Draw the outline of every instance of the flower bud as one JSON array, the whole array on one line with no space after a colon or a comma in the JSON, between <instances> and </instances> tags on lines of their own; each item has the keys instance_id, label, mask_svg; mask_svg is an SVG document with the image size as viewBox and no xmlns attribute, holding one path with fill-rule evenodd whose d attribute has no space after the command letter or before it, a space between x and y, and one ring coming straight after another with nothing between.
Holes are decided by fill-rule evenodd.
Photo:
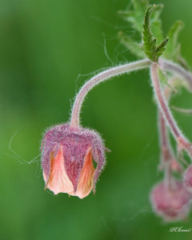
<instances>
[{"instance_id":1,"label":"flower bud","mask_svg":"<svg viewBox=\"0 0 192 240\"><path fill-rule=\"evenodd\" d=\"M166 221L168 222L181 220L186 218L190 209L190 203L191 197L189 193L181 182L175 181L172 187L168 186L163 182L160 183L153 188L151 194L151 200L154 211Z\"/></svg>"},{"instance_id":2,"label":"flower bud","mask_svg":"<svg viewBox=\"0 0 192 240\"><path fill-rule=\"evenodd\" d=\"M45 134L43 139L42 148L42 160L41 160L43 172L44 179L46 184L45 188L48 188L56 194L60 193L60 192L75 196L82 198L86 197L92 189L95 193L95 186L97 181L100 174L103 169L105 162L105 158L104 153L105 149L101 138L95 131L87 129L79 128L72 128L67 124L61 124L63 125L58 125L48 130ZM97 165L96 170L94 167L93 162L93 158Z\"/></svg>"},{"instance_id":3,"label":"flower bud","mask_svg":"<svg viewBox=\"0 0 192 240\"><path fill-rule=\"evenodd\" d=\"M184 174L184 184L187 190L192 193L192 165L190 165L187 169Z\"/></svg>"}]
</instances>

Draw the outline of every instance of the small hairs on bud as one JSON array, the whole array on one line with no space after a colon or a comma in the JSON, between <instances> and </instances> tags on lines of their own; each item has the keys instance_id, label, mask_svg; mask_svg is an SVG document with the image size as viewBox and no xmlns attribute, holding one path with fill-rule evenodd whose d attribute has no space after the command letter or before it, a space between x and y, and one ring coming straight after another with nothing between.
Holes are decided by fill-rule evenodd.
<instances>
[{"instance_id":1,"label":"small hairs on bud","mask_svg":"<svg viewBox=\"0 0 192 240\"><path fill-rule=\"evenodd\" d=\"M173 186L168 186L163 182L160 183L153 188L150 196L153 209L157 215L161 216L165 222L176 221L182 220L186 218L189 212L190 208L191 195L190 194L185 188L183 184L183 183L176 181L174 183L173 181Z\"/></svg>"},{"instance_id":2,"label":"small hairs on bud","mask_svg":"<svg viewBox=\"0 0 192 240\"><path fill-rule=\"evenodd\" d=\"M56 194L60 193L60 192L75 196L82 198L86 197L92 190L95 192L96 183L102 170L103 170L105 163L105 148L102 140L98 133L92 130L81 128L73 128L66 124L61 124L63 125L58 125L51 128L45 133L43 140L41 149L42 151L42 157L41 161L45 183L45 188L48 188ZM93 158L97 165L96 170L94 167L93 162Z\"/></svg>"}]
</instances>

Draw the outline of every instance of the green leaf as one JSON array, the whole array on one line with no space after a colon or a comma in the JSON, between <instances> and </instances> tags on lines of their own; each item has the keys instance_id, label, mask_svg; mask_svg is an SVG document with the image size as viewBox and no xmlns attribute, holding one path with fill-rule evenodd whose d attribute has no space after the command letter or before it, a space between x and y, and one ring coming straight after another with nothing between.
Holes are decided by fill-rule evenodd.
<instances>
[{"instance_id":1,"label":"green leaf","mask_svg":"<svg viewBox=\"0 0 192 240\"><path fill-rule=\"evenodd\" d=\"M149 58L149 59L154 60L155 56L156 42L156 40L153 36L151 32L151 30L150 17L152 13L157 7L157 5L153 5L149 7L146 12L145 17L143 28L143 40L144 44L143 45L144 51Z\"/></svg>"},{"instance_id":2,"label":"green leaf","mask_svg":"<svg viewBox=\"0 0 192 240\"><path fill-rule=\"evenodd\" d=\"M133 10L129 10L131 9L124 11L119 11L118 13L124 20L129 22L134 30L135 30L140 33L142 33L143 25L142 27L142 22L145 15L145 11L148 5L148 0L132 0L132 6Z\"/></svg>"},{"instance_id":3,"label":"green leaf","mask_svg":"<svg viewBox=\"0 0 192 240\"><path fill-rule=\"evenodd\" d=\"M144 14L140 14L139 12L127 11L118 11L118 13L124 20L129 22L130 23L132 28L135 30L140 33L142 30L142 20L144 16Z\"/></svg>"},{"instance_id":4,"label":"green leaf","mask_svg":"<svg viewBox=\"0 0 192 240\"><path fill-rule=\"evenodd\" d=\"M165 57L172 60L177 61L180 56L180 44L178 42L178 37L179 33L182 29L184 25L183 22L179 21L176 21L169 31L168 35L169 39L169 45L168 45L164 54Z\"/></svg>"},{"instance_id":5,"label":"green leaf","mask_svg":"<svg viewBox=\"0 0 192 240\"><path fill-rule=\"evenodd\" d=\"M162 55L166 48L166 46L169 40L168 36L158 47L157 46L155 51L156 53L156 58L158 61L158 58Z\"/></svg>"},{"instance_id":6,"label":"green leaf","mask_svg":"<svg viewBox=\"0 0 192 240\"><path fill-rule=\"evenodd\" d=\"M134 9L136 10L137 9L141 9L142 8L146 9L149 4L149 0L132 0L132 4Z\"/></svg>"},{"instance_id":7,"label":"green leaf","mask_svg":"<svg viewBox=\"0 0 192 240\"><path fill-rule=\"evenodd\" d=\"M160 15L164 6L161 4L159 4L155 11L151 14L151 31L153 35L157 40L157 43L161 43L159 42L163 41L163 37L162 24L160 17Z\"/></svg>"},{"instance_id":8,"label":"green leaf","mask_svg":"<svg viewBox=\"0 0 192 240\"><path fill-rule=\"evenodd\" d=\"M142 48L141 44L140 44L136 42L130 37L126 35L125 35L122 31L118 33L118 37L121 43L128 49L129 49L130 52L135 55L139 58L145 58L145 55L143 51L142 52Z\"/></svg>"},{"instance_id":9,"label":"green leaf","mask_svg":"<svg viewBox=\"0 0 192 240\"><path fill-rule=\"evenodd\" d=\"M168 38L167 38L157 46L156 45L157 40L156 39L152 34L151 29L151 14L156 10L160 8L162 6L156 5L152 5L151 7L150 5L146 12L145 17L143 28L143 49L146 54L150 60L151 59L153 61L158 61L158 58L162 55L165 50L165 47L168 42Z\"/></svg>"}]
</instances>

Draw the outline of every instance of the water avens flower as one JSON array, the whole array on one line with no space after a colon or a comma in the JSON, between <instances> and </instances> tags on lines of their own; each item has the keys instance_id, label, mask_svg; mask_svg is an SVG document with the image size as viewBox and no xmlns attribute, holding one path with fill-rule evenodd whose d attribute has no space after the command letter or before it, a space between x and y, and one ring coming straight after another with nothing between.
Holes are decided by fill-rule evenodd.
<instances>
[{"instance_id":1,"label":"water avens flower","mask_svg":"<svg viewBox=\"0 0 192 240\"><path fill-rule=\"evenodd\" d=\"M162 182L157 185L152 189L150 199L151 197L151 202L154 210L156 214L162 217L166 222L182 220L186 218L189 212L190 208L191 195L190 194L185 188L182 182L177 181L173 181L175 182L172 182L172 186L168 185L164 182Z\"/></svg>"},{"instance_id":2,"label":"water avens flower","mask_svg":"<svg viewBox=\"0 0 192 240\"><path fill-rule=\"evenodd\" d=\"M92 130L80 128L73 128L66 124L62 124L51 128L46 132L43 139L42 148L42 164L43 174L45 182L46 188L48 188L56 194L61 193L59 192L66 193L70 195L78 196L80 198L84 198L90 193L92 189L95 191L96 183L100 174L103 169L105 162L105 157L104 153L105 149L101 138L98 133ZM93 163L93 162L93 158L97 165L96 170Z\"/></svg>"},{"instance_id":3,"label":"water avens flower","mask_svg":"<svg viewBox=\"0 0 192 240\"><path fill-rule=\"evenodd\" d=\"M150 19L153 18L153 22L160 23L159 12L162 6L150 5L147 9L142 29L140 19L138 23L132 25L137 26L135 30L140 32L142 37L141 44L131 40L130 36L125 36L120 34L122 42L138 56L143 59L133 62L115 66L107 69L95 75L83 85L77 94L73 104L69 123L55 126L49 129L44 136L42 146L42 166L45 183L45 188L49 188L54 194L65 193L82 198L86 197L92 190L95 192L96 183L105 165L105 148L102 140L99 134L94 131L81 127L80 122L80 115L83 103L88 93L96 86L105 81L122 74L146 68L150 68L150 75L159 114L158 120L159 124L161 159L160 169L164 172L164 180L153 188L150 196L154 211L166 221L174 221L181 220L186 218L190 209L190 205L192 188L192 164L185 173L184 183L175 179L173 172L177 172L178 176L183 174L183 166L180 160L185 160L181 157L184 150L191 158L192 154L192 144L181 130L174 117L168 103L171 96L172 90L178 87L185 87L192 92L192 74L186 68L165 59L181 60L177 61L185 67L185 63L181 58L180 52L173 49L180 49L177 43L177 37L180 27L180 23L177 23L166 38L158 45L158 41L152 33L151 28ZM169 137L169 132L171 132L176 142L177 150L176 155ZM125 18L133 23L134 13L133 17ZM166 49L168 42L172 45L168 45L168 52ZM158 14L151 14L156 10ZM144 0L146 8L148 4ZM94 161L97 166L94 168ZM161 29L156 29L161 33ZM123 17L127 16L126 12ZM155 24L157 26L162 24Z\"/></svg>"}]
</instances>

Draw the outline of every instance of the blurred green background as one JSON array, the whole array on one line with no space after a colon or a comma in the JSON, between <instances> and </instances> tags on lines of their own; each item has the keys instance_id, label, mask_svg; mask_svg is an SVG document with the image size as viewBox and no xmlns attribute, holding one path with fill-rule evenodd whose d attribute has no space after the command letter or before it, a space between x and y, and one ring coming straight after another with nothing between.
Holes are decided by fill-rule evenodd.
<instances>
[{"instance_id":1,"label":"blurred green background","mask_svg":"<svg viewBox=\"0 0 192 240\"><path fill-rule=\"evenodd\" d=\"M185 222L164 225L162 220L153 214L148 197L151 187L162 177L157 171L159 156L156 107L152 100L152 92L149 80L149 74L147 70L116 78L99 86L90 93L84 104L82 115L82 126L95 129L100 132L105 140L107 147L113 151L107 155L107 165L98 182L96 195L91 194L86 198L82 200L62 194L55 196L50 191L44 191L44 184L40 162L39 148L42 135L46 128L52 125L68 121L73 100L80 86L96 71L135 59L127 50L120 45L116 37L118 31L123 30L132 36L134 33L127 24L118 17L117 10L123 10L130 5L130 0L0 0L0 161L0 240L74 240L95 240L154 239L158 240L191 239L192 233L169 233L171 226L192 228L192 216ZM191 18L192 0L155 1L166 4L162 16L164 29L166 32L175 20L180 19L185 22L185 27L180 37L183 55L192 66L192 47L192 25ZM172 104L180 107L191 108L192 96L184 91L172 100ZM191 118L180 114L173 113L184 131L192 141Z\"/></svg>"}]
</instances>

